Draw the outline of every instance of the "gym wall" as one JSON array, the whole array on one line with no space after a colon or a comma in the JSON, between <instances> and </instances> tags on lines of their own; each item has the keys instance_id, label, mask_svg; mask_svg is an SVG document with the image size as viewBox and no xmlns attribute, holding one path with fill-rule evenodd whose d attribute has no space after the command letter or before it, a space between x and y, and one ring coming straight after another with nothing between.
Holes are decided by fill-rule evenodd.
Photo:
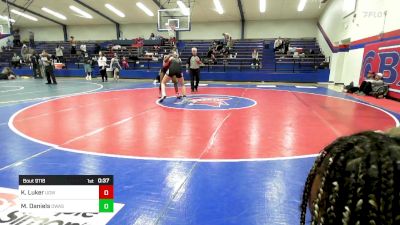
<instances>
[{"instance_id":1,"label":"gym wall","mask_svg":"<svg viewBox=\"0 0 400 225\"><path fill-rule=\"evenodd\" d=\"M271 21L246 21L245 39L266 38L274 38L279 36L295 38L312 37L316 37L317 33L316 24L318 20L275 20ZM241 25L239 21L231 22L219 22L193 23L191 32L181 32L179 37L183 40L195 40L222 39L222 32L228 32L236 39L240 39ZM68 26L68 36L75 36L77 40L107 40L116 39L115 25L109 24L107 25L73 26ZM48 26L46 27L20 27L22 39L27 38L30 30L34 32L36 41L63 41L63 35L61 26ZM152 32L158 34L156 24L121 24L121 30L123 34L123 38L131 39L139 36L147 38ZM167 36L167 32L161 32L162 35Z\"/></svg>"},{"instance_id":2,"label":"gym wall","mask_svg":"<svg viewBox=\"0 0 400 225\"><path fill-rule=\"evenodd\" d=\"M372 40L362 40L386 33L400 30L400 14L397 12L400 7L400 1L396 0L357 0L356 12L344 19L343 8L344 0L330 0L324 12L319 20L320 28L317 34L317 38L324 53L328 56L332 56L330 81L347 84L353 81L357 84L359 80L362 65L364 49L359 40L364 44ZM337 47L343 44L350 44L350 49L346 51ZM384 14L385 10L387 13L386 20ZM334 48L329 47L330 43ZM326 33L326 38L322 33Z\"/></svg>"}]
</instances>

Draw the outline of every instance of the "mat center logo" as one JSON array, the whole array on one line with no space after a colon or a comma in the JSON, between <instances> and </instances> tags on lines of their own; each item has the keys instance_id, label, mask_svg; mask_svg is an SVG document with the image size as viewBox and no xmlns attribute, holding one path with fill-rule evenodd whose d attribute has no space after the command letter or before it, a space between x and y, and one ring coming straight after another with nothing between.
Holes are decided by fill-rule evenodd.
<instances>
[{"instance_id":1,"label":"mat center logo","mask_svg":"<svg viewBox=\"0 0 400 225\"><path fill-rule=\"evenodd\" d=\"M189 96L185 99L178 99L174 97L170 97L164 100L162 103L158 103L159 105L170 108L182 109L197 110L221 110L238 109L242 109L251 107L256 105L258 103L254 100L242 97L234 96L222 95L206 94L201 95L195 95Z\"/></svg>"}]
</instances>

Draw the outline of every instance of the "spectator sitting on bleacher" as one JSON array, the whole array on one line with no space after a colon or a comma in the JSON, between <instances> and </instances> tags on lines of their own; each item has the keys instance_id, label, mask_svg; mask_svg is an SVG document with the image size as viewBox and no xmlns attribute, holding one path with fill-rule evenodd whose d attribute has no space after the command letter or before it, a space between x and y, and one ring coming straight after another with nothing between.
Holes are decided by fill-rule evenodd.
<instances>
[{"instance_id":1,"label":"spectator sitting on bleacher","mask_svg":"<svg viewBox=\"0 0 400 225\"><path fill-rule=\"evenodd\" d=\"M7 50L10 51L12 49L13 45L13 43L10 38L8 38L7 43Z\"/></svg>"},{"instance_id":2,"label":"spectator sitting on bleacher","mask_svg":"<svg viewBox=\"0 0 400 225\"><path fill-rule=\"evenodd\" d=\"M280 50L282 47L283 42L280 36L279 38L274 41L274 50L275 52L280 51Z\"/></svg>"},{"instance_id":3,"label":"spectator sitting on bleacher","mask_svg":"<svg viewBox=\"0 0 400 225\"><path fill-rule=\"evenodd\" d=\"M252 63L251 65L253 69L255 65L256 68L258 68L259 64L259 55L257 49L254 49L252 53Z\"/></svg>"},{"instance_id":4,"label":"spectator sitting on bleacher","mask_svg":"<svg viewBox=\"0 0 400 225\"><path fill-rule=\"evenodd\" d=\"M154 52L158 54L159 53L161 48L159 47L161 46L156 45L154 46L153 47Z\"/></svg>"},{"instance_id":5,"label":"spectator sitting on bleacher","mask_svg":"<svg viewBox=\"0 0 400 225\"><path fill-rule=\"evenodd\" d=\"M82 54L86 53L87 49L85 44L81 44L80 46L80 50L82 53Z\"/></svg>"},{"instance_id":6,"label":"spectator sitting on bleacher","mask_svg":"<svg viewBox=\"0 0 400 225\"><path fill-rule=\"evenodd\" d=\"M115 51L119 51L122 50L122 46L120 45L114 45L114 47L113 45L111 49Z\"/></svg>"},{"instance_id":7,"label":"spectator sitting on bleacher","mask_svg":"<svg viewBox=\"0 0 400 225\"><path fill-rule=\"evenodd\" d=\"M223 58L228 58L230 53L230 51L229 47L225 46L220 53Z\"/></svg>"},{"instance_id":8,"label":"spectator sitting on bleacher","mask_svg":"<svg viewBox=\"0 0 400 225\"><path fill-rule=\"evenodd\" d=\"M17 68L15 67L21 68L21 60L19 56L15 53L14 54L11 60L11 64L13 68Z\"/></svg>"},{"instance_id":9,"label":"spectator sitting on bleacher","mask_svg":"<svg viewBox=\"0 0 400 225\"><path fill-rule=\"evenodd\" d=\"M288 53L290 45L290 43L289 39L285 39L283 42L283 53L286 54Z\"/></svg>"},{"instance_id":10,"label":"spectator sitting on bleacher","mask_svg":"<svg viewBox=\"0 0 400 225\"><path fill-rule=\"evenodd\" d=\"M209 52L208 50L207 56L209 64L216 64L217 62L215 54L216 54L216 50L215 49L211 47L210 49L209 47Z\"/></svg>"},{"instance_id":11,"label":"spectator sitting on bleacher","mask_svg":"<svg viewBox=\"0 0 400 225\"><path fill-rule=\"evenodd\" d=\"M149 40L156 40L155 34L154 33L150 33L152 34L150 35Z\"/></svg>"},{"instance_id":12,"label":"spectator sitting on bleacher","mask_svg":"<svg viewBox=\"0 0 400 225\"><path fill-rule=\"evenodd\" d=\"M128 61L124 55L121 62L122 66L122 67L125 71L126 70L129 68L129 64Z\"/></svg>"},{"instance_id":13,"label":"spectator sitting on bleacher","mask_svg":"<svg viewBox=\"0 0 400 225\"><path fill-rule=\"evenodd\" d=\"M0 80L11 80L16 79L16 75L15 74L11 69L12 68L6 67L5 67L0 74Z\"/></svg>"},{"instance_id":14,"label":"spectator sitting on bleacher","mask_svg":"<svg viewBox=\"0 0 400 225\"><path fill-rule=\"evenodd\" d=\"M56 57L58 62L62 62L64 61L63 56L63 51L64 47L60 45L57 45L56 50L55 48Z\"/></svg>"}]
</instances>

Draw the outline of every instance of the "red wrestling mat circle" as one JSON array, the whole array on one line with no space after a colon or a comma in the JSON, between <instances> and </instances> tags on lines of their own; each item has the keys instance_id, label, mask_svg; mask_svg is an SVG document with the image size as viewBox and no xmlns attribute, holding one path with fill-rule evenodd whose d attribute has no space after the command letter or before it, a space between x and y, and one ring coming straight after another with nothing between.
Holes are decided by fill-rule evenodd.
<instances>
[{"instance_id":1,"label":"red wrestling mat circle","mask_svg":"<svg viewBox=\"0 0 400 225\"><path fill-rule=\"evenodd\" d=\"M186 110L162 107L155 102L159 90L152 88L113 91L88 94L58 99L38 104L20 111L10 121L11 128L18 133L32 140L54 146L60 149L71 150L92 154L103 154L121 157L168 159L207 160L252 160L282 157L294 157L318 153L325 146L340 136L364 130L383 130L396 126L396 121L382 110L358 103L332 97L287 91L235 88L201 88L201 94L208 96L216 95L237 96L258 103L251 107L240 109L214 110Z\"/></svg>"}]
</instances>

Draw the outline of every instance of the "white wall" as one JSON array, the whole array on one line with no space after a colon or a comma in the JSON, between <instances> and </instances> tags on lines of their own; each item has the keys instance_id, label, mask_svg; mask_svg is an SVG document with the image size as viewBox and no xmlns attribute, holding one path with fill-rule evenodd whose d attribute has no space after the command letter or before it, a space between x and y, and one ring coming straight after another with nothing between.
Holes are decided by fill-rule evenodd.
<instances>
[{"instance_id":1,"label":"white wall","mask_svg":"<svg viewBox=\"0 0 400 225\"><path fill-rule=\"evenodd\" d=\"M81 40L109 40L116 39L116 29L115 25L111 24L109 25L101 25L79 26L67 26L68 36L68 37L73 36L74 36L76 40L80 41Z\"/></svg>"},{"instance_id":2,"label":"white wall","mask_svg":"<svg viewBox=\"0 0 400 225\"><path fill-rule=\"evenodd\" d=\"M275 20L271 21L246 21L245 38L249 39L264 38L274 38L279 36L296 38L311 37L316 37L317 33L316 20ZM219 22L193 23L190 32L180 32L180 40L222 39L222 32L229 32L235 40L241 38L241 24L238 20L232 22ZM116 39L115 25L109 24L107 25L75 26L67 26L68 36L74 36L78 40L107 40ZM27 39L29 30L35 31L35 39L38 41L59 41L63 40L63 32L61 26L52 26L50 27L42 27L20 28L22 37ZM120 28L123 34L123 38L131 39L137 37L149 37L151 33L160 34L167 37L167 32L157 32L157 24L122 24Z\"/></svg>"},{"instance_id":3,"label":"white wall","mask_svg":"<svg viewBox=\"0 0 400 225\"><path fill-rule=\"evenodd\" d=\"M280 20L258 21L246 21L245 38L251 39L258 38L276 38L280 36L283 37L295 38L299 38L316 37L317 33L317 29L316 25L318 21L313 19L311 20Z\"/></svg>"},{"instance_id":4,"label":"white wall","mask_svg":"<svg viewBox=\"0 0 400 225\"><path fill-rule=\"evenodd\" d=\"M157 24L155 23L153 24L124 24L120 26L120 28L123 33L123 38L132 39L138 37L149 38L150 34L153 33L157 35L159 34L164 36L168 36L167 33L163 32L157 32Z\"/></svg>"},{"instance_id":5,"label":"white wall","mask_svg":"<svg viewBox=\"0 0 400 225\"><path fill-rule=\"evenodd\" d=\"M352 42L391 31L400 29L400 15L398 12L400 5L400 0L359 0L356 8L356 12L348 17L344 19L343 8L343 4L345 0L330 0L322 16L320 17L319 22L330 39L336 45L341 44L344 39L350 38ZM350 50L348 54L343 55L339 53L333 54L331 66L331 75L330 80L339 83L343 83L347 84L353 81L357 84L359 79L362 63L363 49ZM317 38L325 54L330 52L329 47L318 30ZM384 24L384 12L387 11L387 16ZM343 57L343 63L337 63L341 61L341 57Z\"/></svg>"},{"instance_id":6,"label":"white wall","mask_svg":"<svg viewBox=\"0 0 400 225\"><path fill-rule=\"evenodd\" d=\"M33 31L35 35L35 40L40 41L60 41L64 40L63 30L61 26L51 26L47 27L38 27L24 28L20 28L21 40L24 41L24 40L28 41L29 37L29 31Z\"/></svg>"},{"instance_id":7,"label":"white wall","mask_svg":"<svg viewBox=\"0 0 400 225\"><path fill-rule=\"evenodd\" d=\"M319 44L320 48L322 52L326 57L331 57L332 59L332 51L329 46L327 42L325 40L321 32L320 33L318 29L317 33L316 38L317 36L317 40ZM331 74L332 76L332 73Z\"/></svg>"},{"instance_id":8,"label":"white wall","mask_svg":"<svg viewBox=\"0 0 400 225\"><path fill-rule=\"evenodd\" d=\"M180 35L180 39L183 40L190 40L211 39L222 39L222 33L226 32L232 35L233 39L240 39L241 25L239 21L234 21L236 22L224 22L196 23L192 23L190 32L181 32Z\"/></svg>"}]
</instances>

